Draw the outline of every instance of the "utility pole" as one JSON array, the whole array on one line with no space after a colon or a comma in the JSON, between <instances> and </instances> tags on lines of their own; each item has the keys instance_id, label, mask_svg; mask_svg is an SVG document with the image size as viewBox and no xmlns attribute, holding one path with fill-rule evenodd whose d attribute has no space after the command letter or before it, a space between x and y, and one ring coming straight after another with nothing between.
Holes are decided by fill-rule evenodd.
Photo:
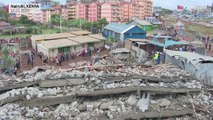
<instances>
[{"instance_id":1,"label":"utility pole","mask_svg":"<svg viewBox=\"0 0 213 120\"><path fill-rule=\"evenodd\" d=\"M80 20L80 29L82 29L81 18Z\"/></svg>"},{"instance_id":2,"label":"utility pole","mask_svg":"<svg viewBox=\"0 0 213 120\"><path fill-rule=\"evenodd\" d=\"M62 34L62 30L61 19L61 14L60 16L60 31Z\"/></svg>"}]
</instances>

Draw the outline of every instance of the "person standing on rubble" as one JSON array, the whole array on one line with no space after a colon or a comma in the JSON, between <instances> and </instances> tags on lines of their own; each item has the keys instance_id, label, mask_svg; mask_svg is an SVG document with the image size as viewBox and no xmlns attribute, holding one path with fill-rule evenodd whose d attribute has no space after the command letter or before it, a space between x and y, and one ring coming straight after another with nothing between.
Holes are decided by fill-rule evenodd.
<instances>
[{"instance_id":1,"label":"person standing on rubble","mask_svg":"<svg viewBox=\"0 0 213 120\"><path fill-rule=\"evenodd\" d=\"M157 64L158 56L158 52L156 52L154 56L154 64Z\"/></svg>"},{"instance_id":2,"label":"person standing on rubble","mask_svg":"<svg viewBox=\"0 0 213 120\"><path fill-rule=\"evenodd\" d=\"M158 53L157 64L160 64L161 60L161 53L160 52Z\"/></svg>"}]
</instances>

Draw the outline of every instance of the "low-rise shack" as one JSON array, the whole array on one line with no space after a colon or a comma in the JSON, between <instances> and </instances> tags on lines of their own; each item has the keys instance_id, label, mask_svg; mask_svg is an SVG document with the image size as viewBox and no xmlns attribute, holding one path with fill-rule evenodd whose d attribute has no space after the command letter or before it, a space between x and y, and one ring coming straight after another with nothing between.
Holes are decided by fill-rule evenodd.
<instances>
[{"instance_id":1,"label":"low-rise shack","mask_svg":"<svg viewBox=\"0 0 213 120\"><path fill-rule=\"evenodd\" d=\"M37 45L38 49L38 52L42 52L45 55L51 57L49 58L53 58L59 54L63 54L62 53L66 55L67 54L69 55L71 53L75 50L75 47L80 45L79 43L72 41L68 39L59 39L57 40L47 41L43 41L39 44Z\"/></svg>"},{"instance_id":2,"label":"low-rise shack","mask_svg":"<svg viewBox=\"0 0 213 120\"><path fill-rule=\"evenodd\" d=\"M49 34L37 35L33 35L31 38L32 43L32 47L36 50L37 50L37 44L38 44L42 41L47 41L61 39L69 37L77 36L70 33L56 33L54 34Z\"/></svg>"},{"instance_id":3,"label":"low-rise shack","mask_svg":"<svg viewBox=\"0 0 213 120\"><path fill-rule=\"evenodd\" d=\"M206 84L213 86L213 57L207 56L202 55L194 52L187 52L179 51L165 50L165 62L168 63L170 63L179 66L179 67L188 71L194 75L196 76L196 78L202 81Z\"/></svg>"},{"instance_id":4,"label":"low-rise shack","mask_svg":"<svg viewBox=\"0 0 213 120\"><path fill-rule=\"evenodd\" d=\"M146 39L127 39L126 43L125 44L125 48L129 49L131 51L131 55L136 58L144 59L147 57L147 52L145 51L148 51L149 47L148 49L147 43L150 41Z\"/></svg>"},{"instance_id":5,"label":"low-rise shack","mask_svg":"<svg viewBox=\"0 0 213 120\"><path fill-rule=\"evenodd\" d=\"M70 40L78 43L81 44L81 48L79 49L84 49L89 48L93 50L93 49L102 48L104 47L104 40L103 39L99 39L89 36L78 36L74 37L69 37L68 39Z\"/></svg>"}]
</instances>

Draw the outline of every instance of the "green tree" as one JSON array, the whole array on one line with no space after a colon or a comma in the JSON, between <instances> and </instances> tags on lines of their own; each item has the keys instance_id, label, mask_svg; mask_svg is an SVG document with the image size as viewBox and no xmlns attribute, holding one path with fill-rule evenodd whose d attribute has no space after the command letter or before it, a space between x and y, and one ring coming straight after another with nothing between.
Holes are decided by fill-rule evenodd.
<instances>
[{"instance_id":1,"label":"green tree","mask_svg":"<svg viewBox=\"0 0 213 120\"><path fill-rule=\"evenodd\" d=\"M51 24L54 25L60 25L60 15L56 14L52 14L54 15L51 15Z\"/></svg>"},{"instance_id":2,"label":"green tree","mask_svg":"<svg viewBox=\"0 0 213 120\"><path fill-rule=\"evenodd\" d=\"M1 19L7 21L8 21L9 17L9 15L5 10L4 8L0 8L0 21Z\"/></svg>"},{"instance_id":3,"label":"green tree","mask_svg":"<svg viewBox=\"0 0 213 120\"><path fill-rule=\"evenodd\" d=\"M12 25L18 25L19 24L19 20L11 19L9 19L8 22Z\"/></svg>"},{"instance_id":4,"label":"green tree","mask_svg":"<svg viewBox=\"0 0 213 120\"><path fill-rule=\"evenodd\" d=\"M32 29L34 28L30 27L26 29L26 33L28 34L32 34L34 30Z\"/></svg>"},{"instance_id":5,"label":"green tree","mask_svg":"<svg viewBox=\"0 0 213 120\"><path fill-rule=\"evenodd\" d=\"M92 23L91 22L87 22L82 25L82 29L89 30L91 29L92 25Z\"/></svg>"},{"instance_id":6,"label":"green tree","mask_svg":"<svg viewBox=\"0 0 213 120\"><path fill-rule=\"evenodd\" d=\"M108 44L113 45L114 42L116 42L115 38L113 36L109 36L108 39Z\"/></svg>"},{"instance_id":7,"label":"green tree","mask_svg":"<svg viewBox=\"0 0 213 120\"><path fill-rule=\"evenodd\" d=\"M59 5L60 3L57 1L52 1L52 5L55 6Z\"/></svg>"},{"instance_id":8,"label":"green tree","mask_svg":"<svg viewBox=\"0 0 213 120\"><path fill-rule=\"evenodd\" d=\"M2 50L1 51L3 55L2 58L3 64L0 64L0 67L7 70L10 74L11 73L11 69L14 65L15 63L15 59L14 58L10 56L10 51L12 51L12 49L8 46L4 46Z\"/></svg>"},{"instance_id":9,"label":"green tree","mask_svg":"<svg viewBox=\"0 0 213 120\"><path fill-rule=\"evenodd\" d=\"M104 18L98 21L98 25L99 29L107 25L108 23L106 19L107 18Z\"/></svg>"},{"instance_id":10,"label":"green tree","mask_svg":"<svg viewBox=\"0 0 213 120\"><path fill-rule=\"evenodd\" d=\"M30 21L27 16L23 15L22 15L19 20L21 24L29 24Z\"/></svg>"}]
</instances>

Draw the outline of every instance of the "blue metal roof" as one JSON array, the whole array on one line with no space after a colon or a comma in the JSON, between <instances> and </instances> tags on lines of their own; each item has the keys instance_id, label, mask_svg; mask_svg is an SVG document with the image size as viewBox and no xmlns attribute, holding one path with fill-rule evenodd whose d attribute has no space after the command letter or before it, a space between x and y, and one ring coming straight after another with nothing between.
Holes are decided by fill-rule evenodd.
<instances>
[{"instance_id":1,"label":"blue metal roof","mask_svg":"<svg viewBox=\"0 0 213 120\"><path fill-rule=\"evenodd\" d=\"M172 40L165 40L165 43L161 43L157 41L152 40L147 43L151 44L162 47L166 47L176 45L185 45L186 43L179 41L179 42Z\"/></svg>"},{"instance_id":2,"label":"blue metal roof","mask_svg":"<svg viewBox=\"0 0 213 120\"><path fill-rule=\"evenodd\" d=\"M126 30L130 28L132 25L123 24L119 23L111 23L104 27L104 29L105 29L113 31L117 33L121 33Z\"/></svg>"}]
</instances>

